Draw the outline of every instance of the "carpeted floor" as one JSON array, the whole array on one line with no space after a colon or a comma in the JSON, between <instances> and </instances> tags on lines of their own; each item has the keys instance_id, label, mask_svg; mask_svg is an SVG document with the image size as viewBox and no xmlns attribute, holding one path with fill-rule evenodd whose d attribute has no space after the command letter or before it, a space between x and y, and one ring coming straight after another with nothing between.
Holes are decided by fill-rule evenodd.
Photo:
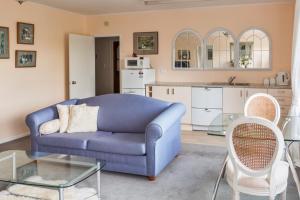
<instances>
[{"instance_id":1,"label":"carpeted floor","mask_svg":"<svg viewBox=\"0 0 300 200\"><path fill-rule=\"evenodd\" d=\"M210 146L187 144L183 144L181 155L175 159L175 161L165 169L155 182L150 182L144 177L114 173L103 172L101 178L102 200L208 200L211 198L213 187L223 160L225 153L225 148ZM231 199L232 191L225 181L223 179L218 192L218 200L227 200ZM292 179L290 178L287 196L287 200L298 200L296 188ZM269 198L261 198L242 195L240 200L263 200ZM90 187L94 186L95 181L95 177L94 176L81 185Z\"/></svg>"},{"instance_id":2,"label":"carpeted floor","mask_svg":"<svg viewBox=\"0 0 300 200\"><path fill-rule=\"evenodd\" d=\"M225 155L225 148L192 144L183 144L181 154L158 176L156 181L150 182L145 177L116 173L103 172L101 175L101 192L102 200L210 200L215 182ZM232 199L232 191L224 179L219 188L217 200L227 200ZM287 195L287 200L298 200L296 188L292 178L290 177ZM79 188L96 188L96 176L93 176L76 186ZM244 195L242 195L240 200L266 200L269 198L262 198Z\"/></svg>"}]
</instances>

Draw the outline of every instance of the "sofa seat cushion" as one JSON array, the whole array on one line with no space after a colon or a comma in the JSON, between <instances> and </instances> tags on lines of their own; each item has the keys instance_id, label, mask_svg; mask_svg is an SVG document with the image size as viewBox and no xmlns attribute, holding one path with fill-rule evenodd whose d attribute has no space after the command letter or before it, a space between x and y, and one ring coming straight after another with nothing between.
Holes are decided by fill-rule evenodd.
<instances>
[{"instance_id":1,"label":"sofa seat cushion","mask_svg":"<svg viewBox=\"0 0 300 200\"><path fill-rule=\"evenodd\" d=\"M101 135L110 135L112 134L108 132L98 131L97 132L77 133L56 133L49 135L45 135L37 137L37 143L41 145L49 146L53 146L67 148L82 149L86 149L87 147L88 140L92 140L97 138Z\"/></svg>"},{"instance_id":2,"label":"sofa seat cushion","mask_svg":"<svg viewBox=\"0 0 300 200\"><path fill-rule=\"evenodd\" d=\"M88 141L88 144L87 149L93 151L112 153L130 155L145 155L146 153L145 136L145 134L137 133L113 133L109 134L102 134L97 137L97 139L92 139Z\"/></svg>"}]
</instances>

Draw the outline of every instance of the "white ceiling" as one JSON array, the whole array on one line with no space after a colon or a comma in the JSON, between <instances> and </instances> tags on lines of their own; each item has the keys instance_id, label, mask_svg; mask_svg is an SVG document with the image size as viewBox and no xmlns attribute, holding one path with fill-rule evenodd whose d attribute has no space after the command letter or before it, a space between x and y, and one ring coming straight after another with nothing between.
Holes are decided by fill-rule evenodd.
<instances>
[{"instance_id":1,"label":"white ceiling","mask_svg":"<svg viewBox=\"0 0 300 200\"><path fill-rule=\"evenodd\" d=\"M26 0L33 2L50 6L78 13L90 15L100 14L117 13L125 12L146 11L152 10L171 9L181 8L198 7L204 6L225 5L245 4L260 3L269 3L294 2L294 0L157 0L161 3L153 5L145 5L143 0ZM151 1L158 1L156 0L148 0Z\"/></svg>"}]
</instances>

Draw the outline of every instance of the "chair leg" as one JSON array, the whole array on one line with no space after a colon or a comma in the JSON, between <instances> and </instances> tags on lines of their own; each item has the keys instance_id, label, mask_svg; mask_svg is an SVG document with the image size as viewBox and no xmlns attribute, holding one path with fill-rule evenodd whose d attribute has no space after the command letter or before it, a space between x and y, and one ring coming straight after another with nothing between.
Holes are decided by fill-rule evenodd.
<instances>
[{"instance_id":1,"label":"chair leg","mask_svg":"<svg viewBox=\"0 0 300 200\"><path fill-rule=\"evenodd\" d=\"M240 193L237 191L233 191L233 200L240 200Z\"/></svg>"},{"instance_id":2,"label":"chair leg","mask_svg":"<svg viewBox=\"0 0 300 200\"><path fill-rule=\"evenodd\" d=\"M285 190L286 191L282 192L281 196L281 200L286 200L286 195L287 191Z\"/></svg>"}]
</instances>

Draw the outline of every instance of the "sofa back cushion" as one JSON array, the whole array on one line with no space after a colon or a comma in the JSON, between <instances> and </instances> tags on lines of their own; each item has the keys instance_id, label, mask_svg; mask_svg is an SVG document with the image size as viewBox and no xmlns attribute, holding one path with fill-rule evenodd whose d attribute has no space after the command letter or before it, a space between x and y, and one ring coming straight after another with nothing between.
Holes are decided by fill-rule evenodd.
<instances>
[{"instance_id":1,"label":"sofa back cushion","mask_svg":"<svg viewBox=\"0 0 300 200\"><path fill-rule=\"evenodd\" d=\"M100 107L98 115L98 130L105 131L115 132L140 133L144 133L147 125L156 117L163 111L169 107L170 103L142 96L126 94L107 94L109 95L104 95L78 100L77 104L81 104L85 103L89 106L98 106Z\"/></svg>"}]
</instances>

